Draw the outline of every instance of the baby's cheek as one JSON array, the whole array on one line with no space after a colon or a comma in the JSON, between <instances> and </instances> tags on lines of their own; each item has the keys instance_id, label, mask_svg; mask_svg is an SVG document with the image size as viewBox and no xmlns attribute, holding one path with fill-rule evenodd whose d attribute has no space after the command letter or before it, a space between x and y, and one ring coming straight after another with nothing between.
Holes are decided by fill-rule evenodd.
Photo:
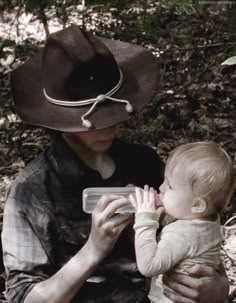
<instances>
[{"instance_id":1,"label":"baby's cheek","mask_svg":"<svg viewBox=\"0 0 236 303\"><path fill-rule=\"evenodd\" d=\"M170 192L166 192L168 193L165 193L162 197L161 201L165 209L168 210L172 208L173 203L174 199L174 194L173 196Z\"/></svg>"}]
</instances>

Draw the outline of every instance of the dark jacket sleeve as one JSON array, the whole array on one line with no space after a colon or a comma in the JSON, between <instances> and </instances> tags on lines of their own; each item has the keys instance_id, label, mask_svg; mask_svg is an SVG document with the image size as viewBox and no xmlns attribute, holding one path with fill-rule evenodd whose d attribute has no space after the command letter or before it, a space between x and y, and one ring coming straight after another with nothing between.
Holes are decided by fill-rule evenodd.
<instances>
[{"instance_id":1,"label":"dark jacket sleeve","mask_svg":"<svg viewBox=\"0 0 236 303\"><path fill-rule=\"evenodd\" d=\"M4 209L3 228L1 236L3 251L3 259L5 268L6 284L6 294L7 302L16 303L23 302L25 298L34 286L38 283L48 278L52 273L52 265L44 244L46 241L50 242L47 230L49 225L49 217L44 208L40 208L41 200L36 198L37 195L43 198L43 191L40 182L35 184L26 180L28 176L26 172L22 172L12 184L7 196ZM45 241L41 241L43 237L38 237L36 227L42 226L42 233L45 237Z\"/></svg>"}]
</instances>

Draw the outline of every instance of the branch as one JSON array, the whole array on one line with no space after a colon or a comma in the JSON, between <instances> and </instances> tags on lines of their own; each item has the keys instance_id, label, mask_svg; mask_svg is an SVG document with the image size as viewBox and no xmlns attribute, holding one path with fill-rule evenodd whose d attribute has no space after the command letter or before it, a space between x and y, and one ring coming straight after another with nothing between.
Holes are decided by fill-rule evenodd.
<instances>
[{"instance_id":1,"label":"branch","mask_svg":"<svg viewBox=\"0 0 236 303\"><path fill-rule=\"evenodd\" d=\"M47 39L49 35L50 34L48 25L48 21L46 16L44 8L40 6L39 10L38 11L38 16L41 21L42 21L46 36Z\"/></svg>"},{"instance_id":2,"label":"branch","mask_svg":"<svg viewBox=\"0 0 236 303\"><path fill-rule=\"evenodd\" d=\"M14 170L12 171L18 170L22 168L23 167L19 166L13 164L9 166L1 166L0 169L0 173L1 173L7 170Z\"/></svg>"},{"instance_id":3,"label":"branch","mask_svg":"<svg viewBox=\"0 0 236 303\"><path fill-rule=\"evenodd\" d=\"M211 64L206 67L203 71L198 74L193 78L187 82L182 86L176 89L173 93L173 95L184 89L188 86L194 82L199 78L212 67L217 64L218 61L223 60L225 54L233 48L233 47L234 46L230 47L225 51ZM161 92L156 95L156 98L160 98L162 97L167 93L163 92ZM233 45L236 44L235 42Z\"/></svg>"},{"instance_id":4,"label":"branch","mask_svg":"<svg viewBox=\"0 0 236 303\"><path fill-rule=\"evenodd\" d=\"M194 82L210 69L212 67L216 64L216 61L214 61L214 62L206 67L203 71L198 74L193 78L187 82L182 86L180 87L174 92L175 94L182 90Z\"/></svg>"},{"instance_id":5,"label":"branch","mask_svg":"<svg viewBox=\"0 0 236 303\"><path fill-rule=\"evenodd\" d=\"M169 51L173 51L177 50L181 51L185 51L197 49L209 48L221 46L228 45L236 45L236 42L230 42L226 43L220 43L210 44L202 45L198 45L194 47L190 47L182 48L175 47L168 49L162 50L166 52Z\"/></svg>"},{"instance_id":6,"label":"branch","mask_svg":"<svg viewBox=\"0 0 236 303\"><path fill-rule=\"evenodd\" d=\"M229 303L233 302L236 296L236 287L235 287L228 296L227 301L224 303Z\"/></svg>"},{"instance_id":7,"label":"branch","mask_svg":"<svg viewBox=\"0 0 236 303\"><path fill-rule=\"evenodd\" d=\"M82 7L81 11L82 15L82 28L85 29L85 7L86 5L85 0L82 0L81 9Z\"/></svg>"},{"instance_id":8,"label":"branch","mask_svg":"<svg viewBox=\"0 0 236 303\"><path fill-rule=\"evenodd\" d=\"M41 150L43 150L43 145L38 143L30 142L26 142L22 144L22 146L33 147L37 148Z\"/></svg>"},{"instance_id":9,"label":"branch","mask_svg":"<svg viewBox=\"0 0 236 303\"><path fill-rule=\"evenodd\" d=\"M9 30L5 38L6 40L9 39L11 33L14 25L16 23L14 22L18 22L16 24L16 44L18 44L19 30L18 24L19 22L19 18L21 11L21 10L23 7L23 1L20 1L19 6L17 10L16 15L12 22Z\"/></svg>"}]
</instances>

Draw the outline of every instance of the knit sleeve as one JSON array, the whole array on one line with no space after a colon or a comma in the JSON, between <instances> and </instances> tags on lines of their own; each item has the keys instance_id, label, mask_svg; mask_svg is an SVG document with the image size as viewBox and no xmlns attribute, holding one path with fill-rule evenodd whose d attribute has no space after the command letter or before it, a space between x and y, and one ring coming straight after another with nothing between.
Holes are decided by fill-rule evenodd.
<instances>
[{"instance_id":1,"label":"knit sleeve","mask_svg":"<svg viewBox=\"0 0 236 303\"><path fill-rule=\"evenodd\" d=\"M157 243L156 236L156 232L159 225L156 219L152 214L145 213L145 215L142 213L136 213L136 221L134 226L135 232L135 249L137 261L138 269L144 276L151 277L161 274L167 271L173 267L187 255L189 250L189 246L184 237L184 236L178 233L170 232L162 232L161 236L159 241Z\"/></svg>"}]
</instances>

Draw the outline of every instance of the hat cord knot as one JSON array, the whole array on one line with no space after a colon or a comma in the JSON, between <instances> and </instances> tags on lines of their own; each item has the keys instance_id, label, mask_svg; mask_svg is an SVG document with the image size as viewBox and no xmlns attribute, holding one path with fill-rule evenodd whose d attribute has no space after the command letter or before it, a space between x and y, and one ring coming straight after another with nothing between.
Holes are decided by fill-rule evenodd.
<instances>
[{"instance_id":1,"label":"hat cord knot","mask_svg":"<svg viewBox=\"0 0 236 303\"><path fill-rule=\"evenodd\" d=\"M90 115L98 104L107 100L114 102L121 103L125 103L126 105L125 107L126 111L130 113L133 112L133 107L129 101L128 100L111 97L112 95L118 91L121 86L123 82L123 75L121 70L119 69L120 74L120 78L119 81L115 87L105 94L101 94L96 97L96 98L77 101L68 101L55 99L49 96L47 93L45 87L43 90L44 95L47 100L48 101L53 104L61 106L72 107L90 105L91 103L91 106L88 111L81 116L82 124L83 126L87 128L91 128L92 127L92 123L86 117Z\"/></svg>"},{"instance_id":2,"label":"hat cord knot","mask_svg":"<svg viewBox=\"0 0 236 303\"><path fill-rule=\"evenodd\" d=\"M101 95L99 95L96 99L96 100L87 112L81 116L82 124L84 126L87 128L91 128L92 127L92 123L87 119L85 118L91 114L97 105L98 104L106 100L109 100L115 102L121 103L125 103L126 105L126 107L125 108L127 112L131 112L133 111L133 107L128 100L121 99L110 97L109 95L105 94Z\"/></svg>"}]
</instances>

